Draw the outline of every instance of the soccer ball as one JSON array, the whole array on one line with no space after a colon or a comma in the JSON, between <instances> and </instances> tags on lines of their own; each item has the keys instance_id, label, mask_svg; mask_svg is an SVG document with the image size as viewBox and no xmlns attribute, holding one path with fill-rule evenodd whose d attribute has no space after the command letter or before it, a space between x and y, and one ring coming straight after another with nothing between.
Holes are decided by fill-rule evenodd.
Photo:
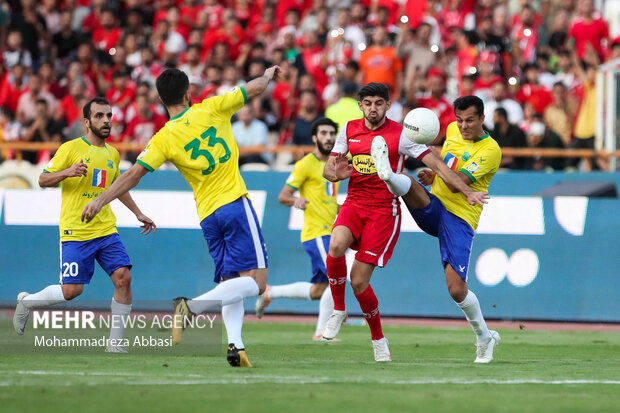
<instances>
[{"instance_id":1,"label":"soccer ball","mask_svg":"<svg viewBox=\"0 0 620 413\"><path fill-rule=\"evenodd\" d=\"M403 125L405 135L412 141L419 144L427 144L436 138L440 129L440 123L436 114L428 108L417 108L410 111L404 118Z\"/></svg>"}]
</instances>

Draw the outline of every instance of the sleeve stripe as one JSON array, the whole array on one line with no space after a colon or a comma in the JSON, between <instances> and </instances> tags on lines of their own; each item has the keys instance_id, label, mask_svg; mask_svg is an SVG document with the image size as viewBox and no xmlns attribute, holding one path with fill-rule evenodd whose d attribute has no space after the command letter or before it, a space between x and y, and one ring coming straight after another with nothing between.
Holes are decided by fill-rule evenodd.
<instances>
[{"instance_id":1,"label":"sleeve stripe","mask_svg":"<svg viewBox=\"0 0 620 413\"><path fill-rule=\"evenodd\" d=\"M466 169L462 168L459 172L461 172L467 175L472 181L472 183L476 182L476 178L468 171Z\"/></svg>"},{"instance_id":2,"label":"sleeve stripe","mask_svg":"<svg viewBox=\"0 0 620 413\"><path fill-rule=\"evenodd\" d=\"M426 155L430 154L431 150L429 149L431 148L427 149L415 158L421 161Z\"/></svg>"},{"instance_id":3,"label":"sleeve stripe","mask_svg":"<svg viewBox=\"0 0 620 413\"><path fill-rule=\"evenodd\" d=\"M244 104L246 104L248 100L247 94L245 88L242 86L240 86L241 91L243 95L244 100Z\"/></svg>"},{"instance_id":4,"label":"sleeve stripe","mask_svg":"<svg viewBox=\"0 0 620 413\"><path fill-rule=\"evenodd\" d=\"M151 167L151 166L140 160L137 160L136 163L141 165L151 172L154 172L154 168Z\"/></svg>"},{"instance_id":5,"label":"sleeve stripe","mask_svg":"<svg viewBox=\"0 0 620 413\"><path fill-rule=\"evenodd\" d=\"M295 190L296 190L300 189L288 183L284 184Z\"/></svg>"}]
</instances>

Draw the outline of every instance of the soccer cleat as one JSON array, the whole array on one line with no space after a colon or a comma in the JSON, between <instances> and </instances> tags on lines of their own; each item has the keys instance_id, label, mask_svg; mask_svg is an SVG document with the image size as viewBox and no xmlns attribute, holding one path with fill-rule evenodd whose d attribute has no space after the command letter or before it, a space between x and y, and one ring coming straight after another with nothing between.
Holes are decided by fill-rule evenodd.
<instances>
[{"instance_id":1,"label":"soccer cleat","mask_svg":"<svg viewBox=\"0 0 620 413\"><path fill-rule=\"evenodd\" d=\"M474 363L490 363L493 359L493 353L496 346L498 345L501 338L499 334L496 331L490 330L491 338L485 343L477 343L477 356Z\"/></svg>"},{"instance_id":2,"label":"soccer cleat","mask_svg":"<svg viewBox=\"0 0 620 413\"><path fill-rule=\"evenodd\" d=\"M323 334L323 338L330 340L334 339L337 335L342 325L346 320L348 316L347 311L333 310L325 326Z\"/></svg>"},{"instance_id":3,"label":"soccer cleat","mask_svg":"<svg viewBox=\"0 0 620 413\"><path fill-rule=\"evenodd\" d=\"M107 346L105 350L105 353L128 354L128 350L125 348L121 346Z\"/></svg>"},{"instance_id":4,"label":"soccer cleat","mask_svg":"<svg viewBox=\"0 0 620 413\"><path fill-rule=\"evenodd\" d=\"M312 336L313 341L328 342L339 342L342 341L338 338L328 339L323 336L324 335L318 334L313 334L313 338Z\"/></svg>"},{"instance_id":5,"label":"soccer cleat","mask_svg":"<svg viewBox=\"0 0 620 413\"><path fill-rule=\"evenodd\" d=\"M268 307L271 301L268 297L268 293L271 288L271 286L267 286L265 292L262 294L258 296L255 306L255 313L256 315L259 319L263 317L265 308Z\"/></svg>"},{"instance_id":6,"label":"soccer cleat","mask_svg":"<svg viewBox=\"0 0 620 413\"><path fill-rule=\"evenodd\" d=\"M378 340L372 340L372 344L374 352L375 361L380 362L388 362L393 361L389 349L389 341L384 337Z\"/></svg>"},{"instance_id":7,"label":"soccer cleat","mask_svg":"<svg viewBox=\"0 0 620 413\"><path fill-rule=\"evenodd\" d=\"M27 292L20 292L17 296L17 302L13 318L13 323L15 331L19 335L23 335L29 318L30 309L25 306L22 301L25 297L29 295Z\"/></svg>"},{"instance_id":8,"label":"soccer cleat","mask_svg":"<svg viewBox=\"0 0 620 413\"><path fill-rule=\"evenodd\" d=\"M180 344L182 335L189 321L194 318L194 314L190 311L187 304L188 298L184 297L177 297L173 299L174 316L172 328L172 339L175 344Z\"/></svg>"},{"instance_id":9,"label":"soccer cleat","mask_svg":"<svg viewBox=\"0 0 620 413\"><path fill-rule=\"evenodd\" d=\"M388 181L392 175L392 171L389 160L388 153L388 148L386 142L382 136L377 136L372 140L371 151L371 155L378 175L380 179L384 181Z\"/></svg>"},{"instance_id":10,"label":"soccer cleat","mask_svg":"<svg viewBox=\"0 0 620 413\"><path fill-rule=\"evenodd\" d=\"M245 349L237 349L233 343L229 343L227 351L227 360L229 364L233 367L252 367L251 363L250 363L246 353Z\"/></svg>"}]
</instances>

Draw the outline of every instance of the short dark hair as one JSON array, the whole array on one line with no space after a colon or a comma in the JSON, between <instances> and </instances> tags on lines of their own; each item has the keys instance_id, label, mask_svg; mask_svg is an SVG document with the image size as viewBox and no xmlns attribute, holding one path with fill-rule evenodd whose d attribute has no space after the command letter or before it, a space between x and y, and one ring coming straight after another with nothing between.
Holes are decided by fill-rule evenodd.
<instances>
[{"instance_id":1,"label":"short dark hair","mask_svg":"<svg viewBox=\"0 0 620 413\"><path fill-rule=\"evenodd\" d=\"M482 100L478 97L473 95L466 95L468 96L463 96L456 99L453 104L455 113L458 111L463 111L473 106L475 107L477 116L482 116L484 113L484 104Z\"/></svg>"},{"instance_id":2,"label":"short dark hair","mask_svg":"<svg viewBox=\"0 0 620 413\"><path fill-rule=\"evenodd\" d=\"M176 68L172 68L166 70L158 76L156 83L156 87L159 95L165 106L173 106L183 103L183 97L189 88L189 80L187 75L182 71Z\"/></svg>"},{"instance_id":3,"label":"short dark hair","mask_svg":"<svg viewBox=\"0 0 620 413\"><path fill-rule=\"evenodd\" d=\"M110 105L109 101L106 98L102 97L95 97L86 103L83 108L83 117L86 119L90 119L91 113L91 107L93 103L99 104L102 105Z\"/></svg>"},{"instance_id":4,"label":"short dark hair","mask_svg":"<svg viewBox=\"0 0 620 413\"><path fill-rule=\"evenodd\" d=\"M35 101L35 104L43 104L47 106L48 106L48 104L47 100L40 98Z\"/></svg>"},{"instance_id":5,"label":"short dark hair","mask_svg":"<svg viewBox=\"0 0 620 413\"><path fill-rule=\"evenodd\" d=\"M338 124L336 123L332 120L328 118L324 117L323 117L314 121L311 126L311 132L312 136L317 135L319 126L325 125L332 126L334 127L337 132L338 130Z\"/></svg>"},{"instance_id":6,"label":"short dark hair","mask_svg":"<svg viewBox=\"0 0 620 413\"><path fill-rule=\"evenodd\" d=\"M366 97L371 96L378 96L382 98L387 101L390 100L390 92L388 86L382 83L371 82L367 84L360 89L358 93L358 100L361 101Z\"/></svg>"},{"instance_id":7,"label":"short dark hair","mask_svg":"<svg viewBox=\"0 0 620 413\"><path fill-rule=\"evenodd\" d=\"M497 115L507 120L508 119L508 115L506 109L502 107L497 107L494 112L498 114Z\"/></svg>"}]
</instances>

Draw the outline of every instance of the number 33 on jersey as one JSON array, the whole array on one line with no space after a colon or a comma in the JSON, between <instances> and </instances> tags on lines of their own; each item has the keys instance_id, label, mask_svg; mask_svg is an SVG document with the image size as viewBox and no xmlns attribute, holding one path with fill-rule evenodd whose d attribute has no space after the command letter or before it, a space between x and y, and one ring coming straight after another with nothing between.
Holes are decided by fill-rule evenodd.
<instances>
[{"instance_id":1,"label":"number 33 on jersey","mask_svg":"<svg viewBox=\"0 0 620 413\"><path fill-rule=\"evenodd\" d=\"M240 174L238 166L239 151L233 136L230 120L233 114L247 102L247 96L243 87L236 87L226 94L209 98L188 108L180 114L170 119L151 140L136 162L150 171L154 171L166 161L172 162L192 187L197 204L198 212L201 221L218 208L235 200L241 196L247 195L247 190Z\"/></svg>"}]
</instances>

